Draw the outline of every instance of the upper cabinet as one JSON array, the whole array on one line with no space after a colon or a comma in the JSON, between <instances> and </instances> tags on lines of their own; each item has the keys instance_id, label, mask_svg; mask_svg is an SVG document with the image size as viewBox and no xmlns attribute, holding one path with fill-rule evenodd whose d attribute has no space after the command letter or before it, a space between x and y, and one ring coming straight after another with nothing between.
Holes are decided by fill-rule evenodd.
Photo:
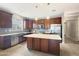
<instances>
[{"instance_id":1,"label":"upper cabinet","mask_svg":"<svg viewBox=\"0 0 79 59\"><path fill-rule=\"evenodd\" d=\"M40 27L38 28L45 29L49 29L51 24L61 24L61 17L57 17L55 18L45 19L33 20L33 24L35 24L36 24L36 26L34 25L34 29L35 28L37 27L37 28Z\"/></svg>"},{"instance_id":2,"label":"upper cabinet","mask_svg":"<svg viewBox=\"0 0 79 59\"><path fill-rule=\"evenodd\" d=\"M33 27L33 20L29 20L29 29L32 29Z\"/></svg>"},{"instance_id":3,"label":"upper cabinet","mask_svg":"<svg viewBox=\"0 0 79 59\"><path fill-rule=\"evenodd\" d=\"M58 18L51 18L50 21L51 24L61 24L61 17L56 17Z\"/></svg>"},{"instance_id":4,"label":"upper cabinet","mask_svg":"<svg viewBox=\"0 0 79 59\"><path fill-rule=\"evenodd\" d=\"M34 25L35 24L39 24L37 25L41 24L44 24L44 19L39 19L41 20L33 20Z\"/></svg>"},{"instance_id":5,"label":"upper cabinet","mask_svg":"<svg viewBox=\"0 0 79 59\"><path fill-rule=\"evenodd\" d=\"M44 24L44 19L41 19L36 21L38 22L36 23L40 24Z\"/></svg>"},{"instance_id":6,"label":"upper cabinet","mask_svg":"<svg viewBox=\"0 0 79 59\"><path fill-rule=\"evenodd\" d=\"M50 26L50 19L45 19L44 21L45 29L48 29Z\"/></svg>"},{"instance_id":7,"label":"upper cabinet","mask_svg":"<svg viewBox=\"0 0 79 59\"><path fill-rule=\"evenodd\" d=\"M40 19L38 20L33 20L33 29L44 29L44 19Z\"/></svg>"},{"instance_id":8,"label":"upper cabinet","mask_svg":"<svg viewBox=\"0 0 79 59\"><path fill-rule=\"evenodd\" d=\"M0 28L11 28L12 26L12 14L8 13L9 12L1 11L0 9Z\"/></svg>"},{"instance_id":9,"label":"upper cabinet","mask_svg":"<svg viewBox=\"0 0 79 59\"><path fill-rule=\"evenodd\" d=\"M33 20L26 19L25 22L25 28L28 29L32 29L33 27Z\"/></svg>"},{"instance_id":10,"label":"upper cabinet","mask_svg":"<svg viewBox=\"0 0 79 59\"><path fill-rule=\"evenodd\" d=\"M49 29L51 24L61 24L61 17L57 17L55 18L45 19L41 19L39 23L38 21L38 25L40 22L40 24L44 24L44 28L47 29Z\"/></svg>"}]
</instances>

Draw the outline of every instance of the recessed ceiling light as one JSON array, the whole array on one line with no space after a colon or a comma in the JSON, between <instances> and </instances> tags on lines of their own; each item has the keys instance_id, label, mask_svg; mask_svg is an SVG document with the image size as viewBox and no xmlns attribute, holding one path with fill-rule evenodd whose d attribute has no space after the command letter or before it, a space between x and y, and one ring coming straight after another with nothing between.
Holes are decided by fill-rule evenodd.
<instances>
[{"instance_id":1,"label":"recessed ceiling light","mask_svg":"<svg viewBox=\"0 0 79 59\"><path fill-rule=\"evenodd\" d=\"M36 22L38 19L36 16L35 18Z\"/></svg>"},{"instance_id":2,"label":"recessed ceiling light","mask_svg":"<svg viewBox=\"0 0 79 59\"><path fill-rule=\"evenodd\" d=\"M50 5L50 3L47 3L47 5Z\"/></svg>"},{"instance_id":3,"label":"recessed ceiling light","mask_svg":"<svg viewBox=\"0 0 79 59\"><path fill-rule=\"evenodd\" d=\"M36 8L38 8L37 4L35 7Z\"/></svg>"},{"instance_id":4,"label":"recessed ceiling light","mask_svg":"<svg viewBox=\"0 0 79 59\"><path fill-rule=\"evenodd\" d=\"M49 15L46 19L50 19Z\"/></svg>"}]
</instances>

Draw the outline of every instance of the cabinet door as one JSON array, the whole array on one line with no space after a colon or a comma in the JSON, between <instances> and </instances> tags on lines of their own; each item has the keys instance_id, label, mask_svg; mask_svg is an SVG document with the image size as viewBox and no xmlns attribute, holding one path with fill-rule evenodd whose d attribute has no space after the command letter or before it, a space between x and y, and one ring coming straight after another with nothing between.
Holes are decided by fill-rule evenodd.
<instances>
[{"instance_id":1,"label":"cabinet door","mask_svg":"<svg viewBox=\"0 0 79 59\"><path fill-rule=\"evenodd\" d=\"M56 17L58 18L51 18L50 21L51 24L61 24L61 17Z\"/></svg>"},{"instance_id":2,"label":"cabinet door","mask_svg":"<svg viewBox=\"0 0 79 59\"><path fill-rule=\"evenodd\" d=\"M25 20L26 22L26 29L32 29L33 27L33 21L31 20Z\"/></svg>"},{"instance_id":3,"label":"cabinet door","mask_svg":"<svg viewBox=\"0 0 79 59\"><path fill-rule=\"evenodd\" d=\"M29 27L29 20L25 20L25 28L28 29Z\"/></svg>"},{"instance_id":4,"label":"cabinet door","mask_svg":"<svg viewBox=\"0 0 79 59\"><path fill-rule=\"evenodd\" d=\"M5 49L11 47L11 36L6 36L2 39L4 40L3 43L3 49Z\"/></svg>"},{"instance_id":5,"label":"cabinet door","mask_svg":"<svg viewBox=\"0 0 79 59\"><path fill-rule=\"evenodd\" d=\"M41 39L41 51L46 52L48 52L48 40L46 39Z\"/></svg>"},{"instance_id":6,"label":"cabinet door","mask_svg":"<svg viewBox=\"0 0 79 59\"><path fill-rule=\"evenodd\" d=\"M19 39L19 43L23 42L24 40L25 42L25 38L23 37L23 33L22 35L18 35Z\"/></svg>"},{"instance_id":7,"label":"cabinet door","mask_svg":"<svg viewBox=\"0 0 79 59\"><path fill-rule=\"evenodd\" d=\"M29 20L29 29L32 29L33 27L33 21L31 20Z\"/></svg>"},{"instance_id":8,"label":"cabinet door","mask_svg":"<svg viewBox=\"0 0 79 59\"><path fill-rule=\"evenodd\" d=\"M33 49L36 50L40 50L40 39L36 38L34 38L33 41Z\"/></svg>"},{"instance_id":9,"label":"cabinet door","mask_svg":"<svg viewBox=\"0 0 79 59\"><path fill-rule=\"evenodd\" d=\"M33 42L32 38L27 38L27 48L32 49L32 40Z\"/></svg>"},{"instance_id":10,"label":"cabinet door","mask_svg":"<svg viewBox=\"0 0 79 59\"><path fill-rule=\"evenodd\" d=\"M4 42L4 37L2 36L0 36L0 47L2 50L3 47L3 42L4 44L3 40Z\"/></svg>"},{"instance_id":11,"label":"cabinet door","mask_svg":"<svg viewBox=\"0 0 79 59\"><path fill-rule=\"evenodd\" d=\"M0 28L11 28L12 26L12 14L7 13L2 11L0 11Z\"/></svg>"},{"instance_id":12,"label":"cabinet door","mask_svg":"<svg viewBox=\"0 0 79 59\"><path fill-rule=\"evenodd\" d=\"M58 41L53 40L49 40L49 52L56 55L60 55L60 45Z\"/></svg>"},{"instance_id":13,"label":"cabinet door","mask_svg":"<svg viewBox=\"0 0 79 59\"><path fill-rule=\"evenodd\" d=\"M45 29L51 28L50 27L50 20L49 19L45 19L44 25L45 23Z\"/></svg>"},{"instance_id":14,"label":"cabinet door","mask_svg":"<svg viewBox=\"0 0 79 59\"><path fill-rule=\"evenodd\" d=\"M61 18L56 18L55 20L55 24L61 24Z\"/></svg>"}]
</instances>

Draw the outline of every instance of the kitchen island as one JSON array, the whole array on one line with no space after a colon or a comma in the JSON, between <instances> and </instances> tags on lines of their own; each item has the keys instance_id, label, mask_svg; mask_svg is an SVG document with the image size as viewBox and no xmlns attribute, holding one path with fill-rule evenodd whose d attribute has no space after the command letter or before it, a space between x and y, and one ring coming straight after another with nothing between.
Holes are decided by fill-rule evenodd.
<instances>
[{"instance_id":1,"label":"kitchen island","mask_svg":"<svg viewBox=\"0 0 79 59\"><path fill-rule=\"evenodd\" d=\"M30 35L25 35L23 36L27 38L27 47L30 51L31 49L40 51L48 53L52 53L54 55L60 55L60 44L62 41L59 35L51 34L28 34Z\"/></svg>"}]
</instances>

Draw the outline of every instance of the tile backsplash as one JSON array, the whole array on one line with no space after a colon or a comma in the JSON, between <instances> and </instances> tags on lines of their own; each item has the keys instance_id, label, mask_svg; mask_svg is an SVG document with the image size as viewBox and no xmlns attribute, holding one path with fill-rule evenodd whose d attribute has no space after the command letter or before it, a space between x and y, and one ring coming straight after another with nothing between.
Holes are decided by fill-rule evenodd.
<instances>
[{"instance_id":1,"label":"tile backsplash","mask_svg":"<svg viewBox=\"0 0 79 59\"><path fill-rule=\"evenodd\" d=\"M10 28L0 28L0 33L7 32L9 32Z\"/></svg>"},{"instance_id":2,"label":"tile backsplash","mask_svg":"<svg viewBox=\"0 0 79 59\"><path fill-rule=\"evenodd\" d=\"M19 31L23 31L21 30L10 28L0 28L0 33L7 32L12 32Z\"/></svg>"}]
</instances>

